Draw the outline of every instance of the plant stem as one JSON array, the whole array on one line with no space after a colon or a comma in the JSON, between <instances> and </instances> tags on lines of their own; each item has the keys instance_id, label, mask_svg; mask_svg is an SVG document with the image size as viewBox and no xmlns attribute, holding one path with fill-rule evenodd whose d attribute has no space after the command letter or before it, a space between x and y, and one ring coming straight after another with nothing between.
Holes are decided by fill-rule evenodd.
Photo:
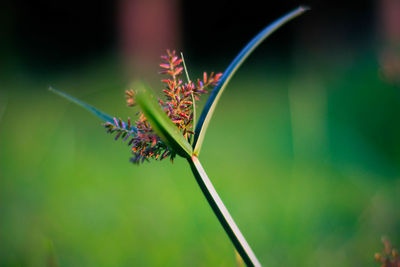
<instances>
[{"instance_id":1,"label":"plant stem","mask_svg":"<svg viewBox=\"0 0 400 267\"><path fill-rule=\"evenodd\" d=\"M247 266L261 266L258 260L242 234L231 216L223 203L203 168L197 157L193 156L191 158L187 158L197 182L201 189L208 202L218 219L227 234L231 240L233 244Z\"/></svg>"},{"instance_id":2,"label":"plant stem","mask_svg":"<svg viewBox=\"0 0 400 267\"><path fill-rule=\"evenodd\" d=\"M192 131L195 132L196 120L196 105L195 101L196 101L192 91L191 95L192 101ZM181 57L183 64L186 75L188 85L191 82L186 65L184 57L182 51L181 53ZM194 137L193 134L189 142L192 142Z\"/></svg>"}]
</instances>

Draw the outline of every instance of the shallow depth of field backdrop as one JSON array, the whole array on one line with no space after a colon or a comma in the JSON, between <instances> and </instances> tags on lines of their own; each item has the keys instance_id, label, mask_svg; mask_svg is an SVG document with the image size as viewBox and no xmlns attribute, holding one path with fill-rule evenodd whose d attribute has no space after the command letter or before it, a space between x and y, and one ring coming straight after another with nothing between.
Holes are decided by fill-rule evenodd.
<instances>
[{"instance_id":1,"label":"shallow depth of field backdrop","mask_svg":"<svg viewBox=\"0 0 400 267\"><path fill-rule=\"evenodd\" d=\"M132 79L143 78L156 90L160 90L157 60L166 47L183 51L192 78L200 76L203 71L222 71L251 37L273 20L301 4L311 5L311 11L289 23L265 41L245 63L232 80L223 95L207 133L200 158L221 197L263 265L268 266L375 266L372 256L382 248L380 238L386 235L395 245L400 246L400 51L400 3L394 0L356 1L269 1L248 1L235 3L228 1L121 0L117 1L8 1L0 10L0 266L235 266L235 256L232 245L205 200L184 160L146 163L139 167L129 163L130 152L126 145L107 135L99 120L86 111L47 91L49 85L65 91L115 116L134 117L135 110L126 107L123 93Z\"/></svg>"}]
</instances>

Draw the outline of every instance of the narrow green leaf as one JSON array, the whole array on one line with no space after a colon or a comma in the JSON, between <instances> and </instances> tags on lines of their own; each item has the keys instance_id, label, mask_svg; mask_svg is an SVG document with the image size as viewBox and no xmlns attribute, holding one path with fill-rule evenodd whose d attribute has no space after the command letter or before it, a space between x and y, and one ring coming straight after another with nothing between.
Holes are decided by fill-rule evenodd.
<instances>
[{"instance_id":1,"label":"narrow green leaf","mask_svg":"<svg viewBox=\"0 0 400 267\"><path fill-rule=\"evenodd\" d=\"M89 111L95 115L103 121L113 123L113 117L105 113L86 103L66 93L56 89L52 87L49 87L49 91L53 92L82 107Z\"/></svg>"},{"instance_id":2,"label":"narrow green leaf","mask_svg":"<svg viewBox=\"0 0 400 267\"><path fill-rule=\"evenodd\" d=\"M178 128L174 125L170 119L160 107L153 96L150 93L149 89L147 89L145 85L141 83L136 83L133 87L138 91L136 97L136 102L138 103L146 117L150 122L150 123L153 128L157 133L175 152L183 157L187 158L191 157L193 151L191 146L182 134Z\"/></svg>"},{"instance_id":3,"label":"narrow green leaf","mask_svg":"<svg viewBox=\"0 0 400 267\"><path fill-rule=\"evenodd\" d=\"M195 129L195 135L193 145L195 155L199 154L204 138L207 129L216 106L227 84L234 74L242 64L254 50L257 47L270 35L283 25L308 10L310 8L301 6L281 17L265 28L252 39L240 52L226 69L220 81L216 87L212 92L201 114Z\"/></svg>"}]
</instances>

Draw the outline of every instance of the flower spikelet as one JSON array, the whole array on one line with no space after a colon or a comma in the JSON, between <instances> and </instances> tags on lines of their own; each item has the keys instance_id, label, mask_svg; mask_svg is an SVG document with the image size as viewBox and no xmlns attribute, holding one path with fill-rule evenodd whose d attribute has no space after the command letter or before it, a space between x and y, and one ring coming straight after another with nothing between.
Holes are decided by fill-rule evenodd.
<instances>
[{"instance_id":1,"label":"flower spikelet","mask_svg":"<svg viewBox=\"0 0 400 267\"><path fill-rule=\"evenodd\" d=\"M113 123L108 122L104 123L108 133L116 133L115 140L121 139L128 144L131 148L132 152L134 156L131 158L131 162L136 163L142 163L150 158L162 160L171 155L173 159L174 155L169 149L154 132L149 123L142 113L139 118L135 123L135 127L132 127L130 118L128 118L128 124L125 123L119 119L114 118Z\"/></svg>"}]
</instances>

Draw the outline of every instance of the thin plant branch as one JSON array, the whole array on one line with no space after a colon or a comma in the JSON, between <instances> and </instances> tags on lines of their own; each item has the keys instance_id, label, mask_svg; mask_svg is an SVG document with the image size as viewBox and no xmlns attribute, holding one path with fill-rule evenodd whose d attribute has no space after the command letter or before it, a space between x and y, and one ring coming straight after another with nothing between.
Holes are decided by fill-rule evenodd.
<instances>
[{"instance_id":1,"label":"thin plant branch","mask_svg":"<svg viewBox=\"0 0 400 267\"><path fill-rule=\"evenodd\" d=\"M193 92L191 92L191 96L193 104L192 107L192 112L193 116L192 123L192 131L195 132L196 122L196 107L195 98L193 94ZM185 61L182 51L181 53L181 57L182 61L186 76L188 84L189 83L191 83L191 80L189 76ZM192 135L191 140L192 143L194 137Z\"/></svg>"}]
</instances>

